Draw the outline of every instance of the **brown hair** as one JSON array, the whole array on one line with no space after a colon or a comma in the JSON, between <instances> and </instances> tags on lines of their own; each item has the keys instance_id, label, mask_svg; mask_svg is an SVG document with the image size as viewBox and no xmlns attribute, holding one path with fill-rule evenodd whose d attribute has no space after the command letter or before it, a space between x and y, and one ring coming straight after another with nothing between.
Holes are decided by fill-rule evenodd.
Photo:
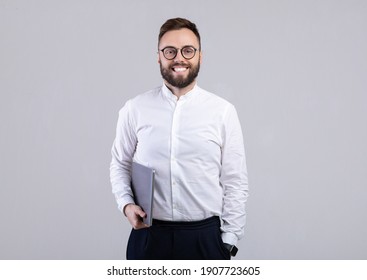
<instances>
[{"instance_id":1,"label":"brown hair","mask_svg":"<svg viewBox=\"0 0 367 280\"><path fill-rule=\"evenodd\" d=\"M158 38L158 43L159 43L164 34L169 31L183 29L181 28L186 28L192 31L196 36L199 42L199 49L201 49L201 41L199 32L195 24L188 20L183 18L171 18L173 19L169 19L161 26Z\"/></svg>"}]
</instances>

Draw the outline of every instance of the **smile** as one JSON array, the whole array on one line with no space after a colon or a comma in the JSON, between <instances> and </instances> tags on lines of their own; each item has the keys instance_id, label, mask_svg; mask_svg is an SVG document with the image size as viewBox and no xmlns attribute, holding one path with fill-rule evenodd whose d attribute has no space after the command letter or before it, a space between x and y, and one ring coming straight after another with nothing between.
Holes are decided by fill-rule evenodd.
<instances>
[{"instance_id":1,"label":"smile","mask_svg":"<svg viewBox=\"0 0 367 280\"><path fill-rule=\"evenodd\" d=\"M187 70L189 68L187 67L174 67L171 69L175 72L183 72Z\"/></svg>"}]
</instances>

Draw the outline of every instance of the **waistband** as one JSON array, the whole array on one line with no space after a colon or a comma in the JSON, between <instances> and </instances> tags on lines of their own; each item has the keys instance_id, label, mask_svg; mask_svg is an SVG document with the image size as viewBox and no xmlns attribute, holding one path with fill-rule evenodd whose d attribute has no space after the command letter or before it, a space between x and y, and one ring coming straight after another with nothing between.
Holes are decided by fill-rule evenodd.
<instances>
[{"instance_id":1,"label":"waistband","mask_svg":"<svg viewBox=\"0 0 367 280\"><path fill-rule=\"evenodd\" d=\"M218 216L214 216L203 220L195 221L165 221L161 220L153 219L153 226L169 227L184 228L197 228L215 226L220 226L220 220Z\"/></svg>"}]
</instances>

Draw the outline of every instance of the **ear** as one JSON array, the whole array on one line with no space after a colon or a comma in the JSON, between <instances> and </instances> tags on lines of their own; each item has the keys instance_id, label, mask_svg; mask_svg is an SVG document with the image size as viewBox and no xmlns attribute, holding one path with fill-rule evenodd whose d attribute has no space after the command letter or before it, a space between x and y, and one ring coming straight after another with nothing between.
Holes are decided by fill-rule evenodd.
<instances>
[{"instance_id":1,"label":"ear","mask_svg":"<svg viewBox=\"0 0 367 280\"><path fill-rule=\"evenodd\" d=\"M159 65L161 63L159 51L157 53L157 61Z\"/></svg>"},{"instance_id":2,"label":"ear","mask_svg":"<svg viewBox=\"0 0 367 280\"><path fill-rule=\"evenodd\" d=\"M201 50L199 53L199 59L200 65L202 62L203 57L203 53Z\"/></svg>"}]
</instances>

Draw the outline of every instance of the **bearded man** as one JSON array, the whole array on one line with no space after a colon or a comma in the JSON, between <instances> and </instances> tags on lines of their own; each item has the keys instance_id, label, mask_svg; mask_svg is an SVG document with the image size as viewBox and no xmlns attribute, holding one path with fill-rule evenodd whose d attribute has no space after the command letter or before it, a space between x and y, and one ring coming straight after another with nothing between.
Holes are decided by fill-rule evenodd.
<instances>
[{"instance_id":1,"label":"bearded man","mask_svg":"<svg viewBox=\"0 0 367 280\"><path fill-rule=\"evenodd\" d=\"M202 60L201 41L199 32L195 24L184 18L168 19L162 26L158 38L158 60L163 81L163 85L127 101L119 113L116 136L112 149L112 159L110 169L111 185L119 208L127 218L132 227L127 248L127 259L229 259L237 253L237 241L243 237L246 217L245 206L248 195L248 184L246 162L242 131L235 107L224 99L199 87L196 82ZM139 205L136 205L131 187L131 167L133 161L155 169L155 187L153 201L153 222L151 226L147 226L142 219L146 214Z\"/></svg>"}]
</instances>

